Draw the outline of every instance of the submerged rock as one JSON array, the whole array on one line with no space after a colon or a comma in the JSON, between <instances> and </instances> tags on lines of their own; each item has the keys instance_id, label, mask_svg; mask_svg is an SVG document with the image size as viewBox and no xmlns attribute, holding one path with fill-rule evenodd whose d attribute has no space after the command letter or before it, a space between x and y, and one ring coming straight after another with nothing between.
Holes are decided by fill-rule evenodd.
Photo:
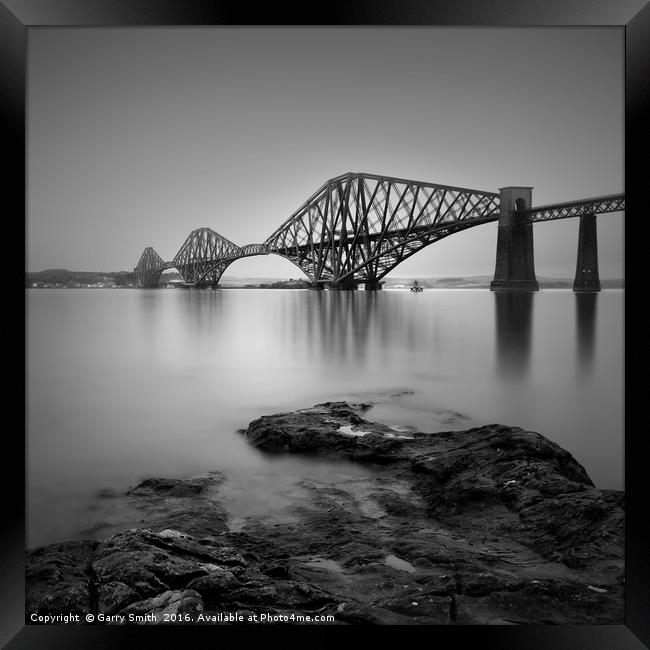
<instances>
[{"instance_id":1,"label":"submerged rock","mask_svg":"<svg viewBox=\"0 0 650 650\"><path fill-rule=\"evenodd\" d=\"M239 532L228 531L228 514L220 504L219 488L225 478L217 473L197 479L148 479L129 491L129 497L143 513L143 527L120 532L100 542L66 542L28 551L27 608L28 613L91 612L122 616L139 615L138 622L165 622L161 617L182 613L199 623L199 613L219 624L218 613L325 615L338 624L598 624L623 622L623 563L624 493L596 489L582 466L565 450L538 433L496 424L467 430L430 434L409 430L407 434L363 419L369 405L330 402L307 409L258 418L241 432L251 444L267 452L317 454L360 461L377 470L335 483L303 479L290 518L251 516Z\"/></svg>"},{"instance_id":2,"label":"submerged rock","mask_svg":"<svg viewBox=\"0 0 650 650\"><path fill-rule=\"evenodd\" d=\"M187 479L150 478L143 481L127 492L130 505L141 512L140 526L156 531L166 529L174 529L188 534L200 536L223 533L227 528L228 513L217 500L217 488L225 479L224 475L218 472L212 472L209 476Z\"/></svg>"},{"instance_id":3,"label":"submerged rock","mask_svg":"<svg viewBox=\"0 0 650 650\"><path fill-rule=\"evenodd\" d=\"M203 477L192 479L177 479L155 478L147 479L128 491L127 495L146 496L189 497L205 493L209 487L218 481L209 477Z\"/></svg>"}]
</instances>

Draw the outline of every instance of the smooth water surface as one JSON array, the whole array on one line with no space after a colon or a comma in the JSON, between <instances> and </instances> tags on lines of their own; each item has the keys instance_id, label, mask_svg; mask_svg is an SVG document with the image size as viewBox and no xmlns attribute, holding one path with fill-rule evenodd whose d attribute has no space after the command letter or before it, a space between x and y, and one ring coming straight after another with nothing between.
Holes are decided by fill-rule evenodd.
<instances>
[{"instance_id":1,"label":"smooth water surface","mask_svg":"<svg viewBox=\"0 0 650 650\"><path fill-rule=\"evenodd\" d=\"M237 431L259 416L333 400L371 400L377 404L365 417L390 424L415 426L424 431L459 429L499 422L538 431L570 451L585 467L597 487L623 489L623 290L609 290L597 295L550 289L534 294L502 294L481 290L428 290L418 294L397 290L375 292L227 289L220 290L32 289L27 293L28 547L74 537L102 536L102 527L115 515L105 494L120 493L149 476L181 477L222 470L232 483L230 509L238 518L282 505L289 487L306 476L332 480L363 475L371 469L351 463L294 457L269 457L250 447Z\"/></svg>"}]
</instances>

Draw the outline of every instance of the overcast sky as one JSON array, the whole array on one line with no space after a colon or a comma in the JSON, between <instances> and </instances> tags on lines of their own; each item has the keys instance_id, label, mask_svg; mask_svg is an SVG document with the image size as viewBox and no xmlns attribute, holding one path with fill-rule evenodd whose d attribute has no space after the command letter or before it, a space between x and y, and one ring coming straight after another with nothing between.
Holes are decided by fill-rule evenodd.
<instances>
[{"instance_id":1,"label":"overcast sky","mask_svg":"<svg viewBox=\"0 0 650 650\"><path fill-rule=\"evenodd\" d=\"M262 241L327 179L347 171L361 171L493 191L508 185L534 186L533 205L624 191L624 33L622 28L416 28L31 28L28 33L28 269L133 270L145 246L153 246L164 259L171 261L191 229L207 225L240 245ZM491 275L494 270L497 225L493 223L459 233L425 249L395 269L394 276ZM572 277L575 271L578 219L535 225L535 260L538 275ZM623 214L598 217L600 277L623 277ZM242 260L230 266L227 275L296 277L296 266L270 255Z\"/></svg>"}]
</instances>

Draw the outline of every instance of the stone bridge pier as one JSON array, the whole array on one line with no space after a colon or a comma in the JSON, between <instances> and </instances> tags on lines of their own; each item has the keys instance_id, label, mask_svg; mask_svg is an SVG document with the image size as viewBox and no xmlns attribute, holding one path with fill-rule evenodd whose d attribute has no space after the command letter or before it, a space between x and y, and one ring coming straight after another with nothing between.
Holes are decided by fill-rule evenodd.
<instances>
[{"instance_id":1,"label":"stone bridge pier","mask_svg":"<svg viewBox=\"0 0 650 650\"><path fill-rule=\"evenodd\" d=\"M358 290L359 285L363 285L364 290L371 291L375 291L382 290L383 281L373 280L366 280L362 278L353 278L349 277L339 281L332 281L327 283L330 290Z\"/></svg>"},{"instance_id":2,"label":"stone bridge pier","mask_svg":"<svg viewBox=\"0 0 650 650\"><path fill-rule=\"evenodd\" d=\"M597 227L595 214L588 214L580 217L576 271L573 287L573 291L578 292L599 292L601 289L599 278L597 250Z\"/></svg>"},{"instance_id":3,"label":"stone bridge pier","mask_svg":"<svg viewBox=\"0 0 650 650\"><path fill-rule=\"evenodd\" d=\"M352 277L348 277L338 281L333 281L329 283L329 290L356 290L360 281Z\"/></svg>"},{"instance_id":4,"label":"stone bridge pier","mask_svg":"<svg viewBox=\"0 0 650 650\"><path fill-rule=\"evenodd\" d=\"M533 224L524 222L524 218L520 212L531 207L532 197L532 187L505 187L500 189L500 213L498 225L496 262L494 278L490 286L491 291L539 291L539 286L535 276L533 242Z\"/></svg>"}]
</instances>

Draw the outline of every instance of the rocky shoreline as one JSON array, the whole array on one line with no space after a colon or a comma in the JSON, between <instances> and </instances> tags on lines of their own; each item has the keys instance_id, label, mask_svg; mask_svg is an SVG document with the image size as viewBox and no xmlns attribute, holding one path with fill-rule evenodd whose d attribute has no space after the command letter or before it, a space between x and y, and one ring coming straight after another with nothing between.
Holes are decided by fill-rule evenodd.
<instances>
[{"instance_id":1,"label":"rocky shoreline","mask_svg":"<svg viewBox=\"0 0 650 650\"><path fill-rule=\"evenodd\" d=\"M249 443L269 454L306 454L351 460L377 469L353 482L334 484L315 479L302 481L303 497L292 506L290 518L249 517L242 529L232 530L219 491L228 478L217 471L203 477L184 479L151 478L130 490L126 496L142 514L141 526L104 539L58 542L26 551L26 623L52 622L47 618L78 613L81 625L91 613L94 623L176 623L321 622L344 624L620 624L624 622L624 493L596 488L581 465L568 452L538 433L496 424L466 430L431 434L379 424L363 419L371 404L331 402L298 411L261 417L239 432Z\"/></svg>"}]
</instances>

